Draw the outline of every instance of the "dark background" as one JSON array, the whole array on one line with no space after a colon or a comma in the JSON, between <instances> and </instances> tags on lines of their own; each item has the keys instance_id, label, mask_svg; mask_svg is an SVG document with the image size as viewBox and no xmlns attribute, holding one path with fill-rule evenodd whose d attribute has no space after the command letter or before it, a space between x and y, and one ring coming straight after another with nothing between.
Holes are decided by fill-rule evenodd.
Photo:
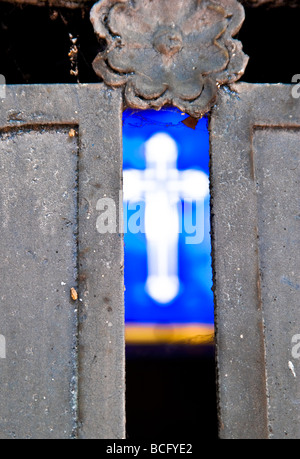
<instances>
[{"instance_id":1,"label":"dark background","mask_svg":"<svg viewBox=\"0 0 300 459\"><path fill-rule=\"evenodd\" d=\"M83 83L100 81L98 77L94 74L91 63L104 44L99 42L95 36L89 18L89 9L76 9L70 10L63 8L24 6L0 2L0 73L6 76L7 84L30 83L74 83L78 78L70 75L70 59L68 55L71 44L69 34L78 37L79 49L78 57L79 81ZM293 75L299 73L299 38L300 8L282 8L268 9L262 7L246 9L246 21L237 37L243 42L245 51L251 58L242 81L254 83L290 83Z\"/></svg>"}]
</instances>

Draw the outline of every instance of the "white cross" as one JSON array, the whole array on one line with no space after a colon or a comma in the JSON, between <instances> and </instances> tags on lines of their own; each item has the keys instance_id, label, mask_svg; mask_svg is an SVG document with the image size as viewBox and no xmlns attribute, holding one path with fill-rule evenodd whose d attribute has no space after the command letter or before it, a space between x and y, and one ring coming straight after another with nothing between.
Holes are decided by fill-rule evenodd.
<instances>
[{"instance_id":1,"label":"white cross","mask_svg":"<svg viewBox=\"0 0 300 459\"><path fill-rule=\"evenodd\" d=\"M209 195L209 185L208 176L203 172L191 169L183 171L177 169L178 152L176 142L167 133L157 133L145 144L146 169L142 171L132 169L124 170L124 200L137 202L141 200L145 201L145 231L147 246L148 277L146 284L146 289L149 295L156 301L162 304L168 304L178 295L180 284L178 274L178 246L179 234L181 225L178 204L181 200L196 201L202 200Z\"/></svg>"}]
</instances>

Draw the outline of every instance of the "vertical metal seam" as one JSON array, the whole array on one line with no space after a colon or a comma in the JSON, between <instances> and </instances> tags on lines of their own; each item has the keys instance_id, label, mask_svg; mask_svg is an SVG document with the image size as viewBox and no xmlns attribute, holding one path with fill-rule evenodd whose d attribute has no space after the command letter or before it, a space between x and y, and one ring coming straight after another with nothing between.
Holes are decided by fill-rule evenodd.
<instances>
[{"instance_id":1,"label":"vertical metal seam","mask_svg":"<svg viewBox=\"0 0 300 459\"><path fill-rule=\"evenodd\" d=\"M214 207L214 199L213 176L213 153L212 140L213 136L211 124L212 112L210 112L209 117L209 123L208 127L209 133L209 170L210 192L210 220L211 256L211 260L213 284L212 288L214 299L214 311L215 343L215 364L216 386L216 402L217 406L218 428L218 434L220 438L222 435L222 421L220 387L219 383L220 377L219 365L218 336L218 317L217 313L218 305L216 290L217 278L216 263L216 259L215 255L216 251L215 219L213 207Z\"/></svg>"},{"instance_id":2,"label":"vertical metal seam","mask_svg":"<svg viewBox=\"0 0 300 459\"><path fill-rule=\"evenodd\" d=\"M75 322L74 327L75 330L72 350L73 352L73 374L71 383L72 417L73 422L72 437L74 439L78 439L79 419L79 355L78 351L79 347L79 307L78 303L80 296L79 273L80 266L79 265L79 171L80 149L79 127L77 124L76 128L78 136L77 147L77 157L75 173L75 185L74 192L75 196L76 222L73 233L73 237L75 242L75 254L76 266L75 270L76 274L76 279L75 283L78 294L78 298L74 306L74 318Z\"/></svg>"},{"instance_id":3,"label":"vertical metal seam","mask_svg":"<svg viewBox=\"0 0 300 459\"><path fill-rule=\"evenodd\" d=\"M262 294L261 287L262 283L261 274L261 262L259 242L258 214L258 199L256 185L256 171L255 162L254 139L255 129L256 127L254 123L251 128L251 136L250 140L251 144L251 153L250 157L252 174L253 174L253 180L255 196L256 212L256 222L257 222L255 230L256 232L256 238L257 244L256 248L257 276L257 297L258 309L260 313L261 319L261 324L260 335L261 339L260 346L264 361L264 379L263 377L265 393L266 394L264 410L265 412L265 427L267 439L271 438L270 437L269 420L269 405L268 400L269 394L267 380L267 367L266 363L267 359L266 343L265 332L265 324L263 306Z\"/></svg>"}]
</instances>

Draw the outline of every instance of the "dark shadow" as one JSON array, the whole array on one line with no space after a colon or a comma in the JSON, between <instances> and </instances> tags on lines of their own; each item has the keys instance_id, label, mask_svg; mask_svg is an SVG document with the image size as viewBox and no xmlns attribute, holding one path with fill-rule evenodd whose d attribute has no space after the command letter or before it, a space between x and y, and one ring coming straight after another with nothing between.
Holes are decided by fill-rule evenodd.
<instances>
[{"instance_id":1,"label":"dark shadow","mask_svg":"<svg viewBox=\"0 0 300 459\"><path fill-rule=\"evenodd\" d=\"M13 4L0 2L0 73L6 77L7 84L59 83L94 82L99 81L92 68L92 61L100 50L102 45L98 42L89 19L89 8L71 10L64 8L25 6L18 6ZM78 56L78 77L71 74L71 62L69 54L72 46L71 37L77 38Z\"/></svg>"},{"instance_id":2,"label":"dark shadow","mask_svg":"<svg viewBox=\"0 0 300 459\"><path fill-rule=\"evenodd\" d=\"M126 396L127 404L127 439L178 439L217 440L217 419L215 373L214 350L213 346L185 346L168 345L164 346L127 346L127 392Z\"/></svg>"},{"instance_id":3,"label":"dark shadow","mask_svg":"<svg viewBox=\"0 0 300 459\"><path fill-rule=\"evenodd\" d=\"M242 80L251 83L291 83L292 76L299 73L299 51L298 47L299 41L300 8L276 8L272 9L262 8L248 8L246 11L246 20L237 38L242 41L244 51L250 58L247 68Z\"/></svg>"},{"instance_id":4,"label":"dark shadow","mask_svg":"<svg viewBox=\"0 0 300 459\"><path fill-rule=\"evenodd\" d=\"M5 76L8 84L33 83L73 83L78 80L86 83L99 81L92 68L92 61L99 51L103 48L104 44L98 42L89 19L90 5L82 9L70 9L49 7L21 6L1 1L0 6L0 73ZM253 83L290 83L293 75L299 73L297 49L300 18L300 8L282 8L268 9L262 8L247 8L245 22L238 36L243 43L245 52L250 56L250 63L242 80ZM70 74L71 67L69 54L72 43L69 34L78 38L78 77Z\"/></svg>"}]
</instances>

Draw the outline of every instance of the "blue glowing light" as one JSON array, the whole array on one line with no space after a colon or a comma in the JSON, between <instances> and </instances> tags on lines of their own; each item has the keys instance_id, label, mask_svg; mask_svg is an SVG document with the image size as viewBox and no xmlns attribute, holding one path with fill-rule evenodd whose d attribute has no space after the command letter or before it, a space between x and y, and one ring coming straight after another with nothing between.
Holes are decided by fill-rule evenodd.
<instances>
[{"instance_id":1,"label":"blue glowing light","mask_svg":"<svg viewBox=\"0 0 300 459\"><path fill-rule=\"evenodd\" d=\"M187 117L175 108L158 111L142 111L136 112L127 110L124 114L123 131L123 151L125 214L125 297L126 323L135 323L178 324L193 323L212 324L214 319L211 260L209 196L208 189L209 161L209 143L208 122L206 118L200 120L195 131L181 123ZM193 235L189 230L190 227L197 229ZM134 221L136 230L132 231ZM188 218L189 225L185 225Z\"/></svg>"}]
</instances>

